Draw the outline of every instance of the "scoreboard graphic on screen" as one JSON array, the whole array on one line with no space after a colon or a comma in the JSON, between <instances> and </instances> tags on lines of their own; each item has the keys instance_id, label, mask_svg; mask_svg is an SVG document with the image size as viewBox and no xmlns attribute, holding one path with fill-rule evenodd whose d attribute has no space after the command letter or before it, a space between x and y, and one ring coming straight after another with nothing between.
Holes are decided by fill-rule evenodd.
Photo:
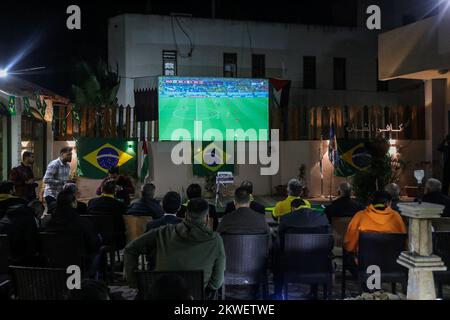
<instances>
[{"instance_id":1,"label":"scoreboard graphic on screen","mask_svg":"<svg viewBox=\"0 0 450 320\"><path fill-rule=\"evenodd\" d=\"M192 141L194 137L194 121L201 121L203 133L208 129L218 129L226 140L226 129L236 130L241 129L245 131L253 128L256 132L256 137L244 137L237 136L234 140L267 140L267 132L269 125L269 113L268 109L269 99L269 85L267 80L261 79L215 78L159 77L159 140L172 140L172 134L177 129L186 129L189 133ZM259 132L262 128L266 133ZM175 137L173 140L180 140Z\"/></svg>"}]
</instances>

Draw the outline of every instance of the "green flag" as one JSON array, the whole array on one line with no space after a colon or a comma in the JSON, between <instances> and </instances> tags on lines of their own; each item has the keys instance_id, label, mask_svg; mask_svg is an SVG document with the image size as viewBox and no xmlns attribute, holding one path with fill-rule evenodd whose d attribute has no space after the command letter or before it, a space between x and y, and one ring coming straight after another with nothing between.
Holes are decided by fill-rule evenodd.
<instances>
[{"instance_id":1,"label":"green flag","mask_svg":"<svg viewBox=\"0 0 450 320\"><path fill-rule=\"evenodd\" d=\"M368 140L361 139L355 140L337 139L337 150L338 148L337 156L334 162L334 175L340 177L349 177L354 175L355 173L366 170L369 168L371 161L371 156L368 150L367 145Z\"/></svg>"},{"instance_id":2,"label":"green flag","mask_svg":"<svg viewBox=\"0 0 450 320\"><path fill-rule=\"evenodd\" d=\"M100 179L105 177L109 169L116 166L120 167L121 173L127 174L136 178L137 172L137 148L137 139L132 139L128 140L124 139L94 138L79 138L76 142L78 161L78 175L84 177L96 179Z\"/></svg>"},{"instance_id":3,"label":"green flag","mask_svg":"<svg viewBox=\"0 0 450 320\"><path fill-rule=\"evenodd\" d=\"M147 143L146 141L143 141L142 148L142 158L143 156L141 169L140 176L140 182L143 183L144 183L149 174L149 156L148 152Z\"/></svg>"},{"instance_id":4,"label":"green flag","mask_svg":"<svg viewBox=\"0 0 450 320\"><path fill-rule=\"evenodd\" d=\"M29 116L31 116L31 112L29 98L27 97L23 97L24 111L24 115Z\"/></svg>"},{"instance_id":5,"label":"green flag","mask_svg":"<svg viewBox=\"0 0 450 320\"><path fill-rule=\"evenodd\" d=\"M11 96L10 95L9 100L8 108L10 115L15 116L16 114L16 108L15 104L16 98L15 96Z\"/></svg>"},{"instance_id":6,"label":"green flag","mask_svg":"<svg viewBox=\"0 0 450 320\"><path fill-rule=\"evenodd\" d=\"M234 164L227 164L226 161L230 159L231 156L226 152L226 142L220 143L213 142L209 141L202 141L202 148L197 150L195 149L195 145L193 142L193 175L198 176L204 177L218 172L219 171L227 171L234 172Z\"/></svg>"}]
</instances>

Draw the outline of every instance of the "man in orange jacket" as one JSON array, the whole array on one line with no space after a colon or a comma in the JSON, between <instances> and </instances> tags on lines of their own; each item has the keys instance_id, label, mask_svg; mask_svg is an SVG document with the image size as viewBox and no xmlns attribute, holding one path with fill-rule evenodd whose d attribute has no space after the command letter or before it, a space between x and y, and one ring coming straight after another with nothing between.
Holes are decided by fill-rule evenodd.
<instances>
[{"instance_id":1,"label":"man in orange jacket","mask_svg":"<svg viewBox=\"0 0 450 320\"><path fill-rule=\"evenodd\" d=\"M346 252L350 254L348 261L349 265L349 270L353 273L351 269L356 268L355 259L350 259L357 256L358 248L359 236L361 232L397 233L406 233L407 229L402 218L399 213L395 211L390 207L391 203L391 195L385 191L377 191L374 195L372 203L365 209L355 214L350 223L347 230L344 241L344 248Z\"/></svg>"}]
</instances>

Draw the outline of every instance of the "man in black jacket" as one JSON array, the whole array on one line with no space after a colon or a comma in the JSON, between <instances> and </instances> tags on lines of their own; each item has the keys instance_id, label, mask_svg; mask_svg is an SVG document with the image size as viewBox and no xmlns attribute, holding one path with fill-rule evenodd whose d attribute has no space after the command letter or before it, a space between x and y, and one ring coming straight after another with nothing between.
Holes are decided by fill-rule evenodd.
<instances>
[{"instance_id":1,"label":"man in black jacket","mask_svg":"<svg viewBox=\"0 0 450 320\"><path fill-rule=\"evenodd\" d=\"M261 234L265 233L270 234L270 229L265 220L265 216L255 211L250 208L250 197L251 195L246 188L240 187L235 190L234 205L237 209L224 216L218 226L217 232L231 234Z\"/></svg>"},{"instance_id":2,"label":"man in black jacket","mask_svg":"<svg viewBox=\"0 0 450 320\"><path fill-rule=\"evenodd\" d=\"M357 201L351 198L352 187L350 183L341 183L339 186L339 193L340 197L332 202L331 204L326 207L324 211L330 223L334 217L352 217L358 212L365 209L365 207Z\"/></svg>"},{"instance_id":3,"label":"man in black jacket","mask_svg":"<svg viewBox=\"0 0 450 320\"><path fill-rule=\"evenodd\" d=\"M0 220L6 213L6 212L10 206L20 205L26 205L27 201L14 195L14 183L9 181L2 181L4 182L0 182Z\"/></svg>"},{"instance_id":4,"label":"man in black jacket","mask_svg":"<svg viewBox=\"0 0 450 320\"><path fill-rule=\"evenodd\" d=\"M88 202L88 215L108 215L113 217L114 222L115 244L115 248L118 250L123 249L126 243L125 234L125 225L123 217L126 211L126 208L123 202L116 200L114 195L116 190L116 186L114 181L109 181L104 183L102 187L102 193L100 197L92 199Z\"/></svg>"},{"instance_id":5,"label":"man in black jacket","mask_svg":"<svg viewBox=\"0 0 450 320\"><path fill-rule=\"evenodd\" d=\"M450 198L442 193L442 185L440 181L433 178L427 180L425 187L425 193L423 197L422 201L425 202L436 204L444 205L445 207L443 211L442 217L450 217Z\"/></svg>"},{"instance_id":6,"label":"man in black jacket","mask_svg":"<svg viewBox=\"0 0 450 320\"><path fill-rule=\"evenodd\" d=\"M154 198L155 192L155 186L151 183L147 183L142 186L141 191L141 198L130 205L127 210L127 215L142 216L151 216L155 220L160 218L165 214L159 202Z\"/></svg>"},{"instance_id":7,"label":"man in black jacket","mask_svg":"<svg viewBox=\"0 0 450 320\"><path fill-rule=\"evenodd\" d=\"M153 229L155 229L168 224L177 224L183 221L181 218L177 217L177 212L179 211L181 204L181 199L180 195L176 192L171 191L166 194L163 199L163 206L164 214L161 218L152 221L148 223L147 228L147 232Z\"/></svg>"},{"instance_id":8,"label":"man in black jacket","mask_svg":"<svg viewBox=\"0 0 450 320\"><path fill-rule=\"evenodd\" d=\"M262 214L265 215L265 207L261 204L255 201L254 202L253 193L253 185L251 181L246 180L241 183L240 187L243 188L249 193L250 197L250 209ZM235 203L233 201L226 203L225 214L232 212L236 210Z\"/></svg>"}]
</instances>

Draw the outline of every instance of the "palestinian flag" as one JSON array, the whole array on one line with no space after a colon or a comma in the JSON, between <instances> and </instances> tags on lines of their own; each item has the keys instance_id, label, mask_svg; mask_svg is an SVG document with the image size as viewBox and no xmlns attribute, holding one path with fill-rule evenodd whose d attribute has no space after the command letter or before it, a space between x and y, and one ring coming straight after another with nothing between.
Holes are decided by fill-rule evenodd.
<instances>
[{"instance_id":1,"label":"palestinian flag","mask_svg":"<svg viewBox=\"0 0 450 320\"><path fill-rule=\"evenodd\" d=\"M142 162L140 174L140 182L143 184L148 176L149 176L149 156L148 152L147 143L148 142L144 141L142 143Z\"/></svg>"}]
</instances>

